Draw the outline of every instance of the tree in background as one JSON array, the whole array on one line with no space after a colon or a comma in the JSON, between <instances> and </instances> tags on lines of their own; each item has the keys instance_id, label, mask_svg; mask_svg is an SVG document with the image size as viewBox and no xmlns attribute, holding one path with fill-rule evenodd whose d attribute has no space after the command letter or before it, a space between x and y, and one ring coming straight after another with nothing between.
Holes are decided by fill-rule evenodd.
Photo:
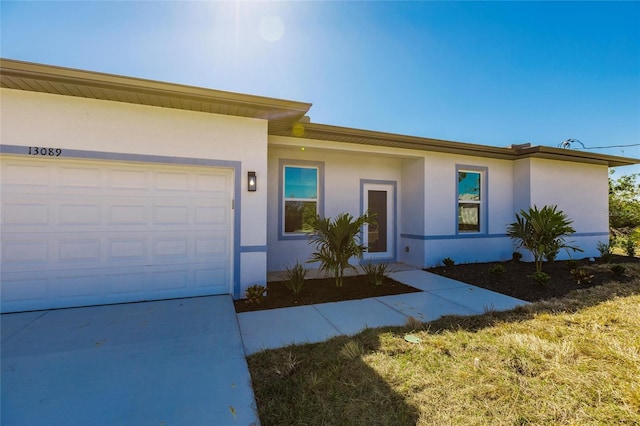
<instances>
[{"instance_id":1,"label":"tree in background","mask_svg":"<svg viewBox=\"0 0 640 426\"><path fill-rule=\"evenodd\" d=\"M609 223L611 234L611 240L610 244L612 247L619 244L625 249L627 255L633 255L635 248L640 240L640 184L635 181L640 174L623 175L615 180L609 177Z\"/></svg>"},{"instance_id":2,"label":"tree in background","mask_svg":"<svg viewBox=\"0 0 640 426\"><path fill-rule=\"evenodd\" d=\"M623 233L626 234L632 229L640 226L640 184L635 182L639 174L623 175L615 180L609 177L609 217L610 227Z\"/></svg>"}]
</instances>

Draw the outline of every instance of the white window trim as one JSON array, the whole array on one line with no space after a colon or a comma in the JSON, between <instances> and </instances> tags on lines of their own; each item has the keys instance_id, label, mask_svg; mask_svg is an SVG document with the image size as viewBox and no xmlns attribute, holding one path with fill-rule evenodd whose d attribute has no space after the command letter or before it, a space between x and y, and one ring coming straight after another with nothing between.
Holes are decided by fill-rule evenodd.
<instances>
[{"instance_id":1,"label":"white window trim","mask_svg":"<svg viewBox=\"0 0 640 426\"><path fill-rule=\"evenodd\" d=\"M299 202L311 201L317 203L316 210L317 214L324 217L324 162L289 159L279 159L279 166L278 219L278 240L305 240L309 237L307 233L285 233L284 229L285 211L285 201L301 201ZM313 168L317 170L317 199L301 198L293 198L285 197L284 190L285 179L285 167Z\"/></svg>"},{"instance_id":2,"label":"white window trim","mask_svg":"<svg viewBox=\"0 0 640 426\"><path fill-rule=\"evenodd\" d=\"M488 233L488 167L482 166L460 165L456 165L455 180L456 184L455 189L455 229L456 235L462 236L471 235L479 235ZM476 173L480 173L480 200L459 200L459 176L460 172ZM479 231L461 231L459 228L460 225L459 220L460 204L479 204Z\"/></svg>"}]
</instances>

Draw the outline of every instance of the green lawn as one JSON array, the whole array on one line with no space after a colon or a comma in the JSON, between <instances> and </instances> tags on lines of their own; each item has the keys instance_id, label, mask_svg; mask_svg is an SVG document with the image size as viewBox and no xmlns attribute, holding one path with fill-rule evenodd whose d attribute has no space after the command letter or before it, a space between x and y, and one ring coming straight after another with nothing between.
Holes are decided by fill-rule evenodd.
<instances>
[{"instance_id":1,"label":"green lawn","mask_svg":"<svg viewBox=\"0 0 640 426\"><path fill-rule=\"evenodd\" d=\"M476 317L449 317L427 324L413 323L403 328L369 329L356 336L335 338L325 343L292 347L255 354L248 359L262 425L527 425L567 424L571 425L640 424L640 268L637 264L627 266L635 278L622 283L615 282L574 293L564 299L542 302L507 312L490 312ZM408 332L420 338L422 343L409 343L404 339Z\"/></svg>"}]
</instances>

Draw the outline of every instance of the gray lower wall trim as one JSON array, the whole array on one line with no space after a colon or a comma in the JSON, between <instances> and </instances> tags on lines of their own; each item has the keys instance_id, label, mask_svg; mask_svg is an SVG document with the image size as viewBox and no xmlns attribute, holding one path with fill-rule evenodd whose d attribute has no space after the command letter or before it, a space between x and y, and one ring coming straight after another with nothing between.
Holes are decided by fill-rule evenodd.
<instances>
[{"instance_id":1,"label":"gray lower wall trim","mask_svg":"<svg viewBox=\"0 0 640 426\"><path fill-rule=\"evenodd\" d=\"M29 155L29 146L0 145L0 153L5 154L13 154L39 158L60 159L70 158L73 159L94 159L116 161L130 161L148 163L155 163L211 166L234 168L241 163L238 161L218 160L184 157L176 157L153 155L109 152L68 149L62 149L61 155L57 157L49 156Z\"/></svg>"},{"instance_id":2,"label":"gray lower wall trim","mask_svg":"<svg viewBox=\"0 0 640 426\"><path fill-rule=\"evenodd\" d=\"M429 235L407 234L400 234L401 238L420 240L426 241L435 240L445 240L468 239L481 238L479 239L488 238L508 238L508 235L504 234L477 234L472 234L443 235ZM573 237L590 237L609 236L608 232L602 231L604 232L583 232L571 234L567 238L569 239Z\"/></svg>"},{"instance_id":3,"label":"gray lower wall trim","mask_svg":"<svg viewBox=\"0 0 640 426\"><path fill-rule=\"evenodd\" d=\"M243 253L266 253L267 251L267 247L266 245L264 246L241 246L240 248L240 252Z\"/></svg>"},{"instance_id":4,"label":"gray lower wall trim","mask_svg":"<svg viewBox=\"0 0 640 426\"><path fill-rule=\"evenodd\" d=\"M472 239L481 238L479 239L490 238L505 238L509 237L505 234L477 234L468 234L446 235L427 235L405 234L401 234L401 238L413 239L422 240L453 240Z\"/></svg>"},{"instance_id":5,"label":"gray lower wall trim","mask_svg":"<svg viewBox=\"0 0 640 426\"><path fill-rule=\"evenodd\" d=\"M609 237L609 235L610 235L608 231L604 231L600 232L587 232L575 233L569 236L568 238L575 237L585 237L604 236Z\"/></svg>"}]
</instances>

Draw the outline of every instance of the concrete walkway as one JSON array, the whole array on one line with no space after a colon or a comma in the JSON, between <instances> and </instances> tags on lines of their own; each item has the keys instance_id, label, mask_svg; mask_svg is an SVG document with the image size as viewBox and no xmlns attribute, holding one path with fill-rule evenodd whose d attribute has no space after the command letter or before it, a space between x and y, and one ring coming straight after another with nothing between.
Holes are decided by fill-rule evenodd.
<instances>
[{"instance_id":1,"label":"concrete walkway","mask_svg":"<svg viewBox=\"0 0 640 426\"><path fill-rule=\"evenodd\" d=\"M235 314L230 296L218 296L8 314L1 315L1 425L242 425L259 424L245 356L266 349L281 347L296 343L319 342L338 335L353 335L367 327L404 325L409 316L427 322L448 314L478 314L488 309L505 310L527 302L401 265L394 265L393 279L420 289L422 292L358 300Z\"/></svg>"},{"instance_id":2,"label":"concrete walkway","mask_svg":"<svg viewBox=\"0 0 640 426\"><path fill-rule=\"evenodd\" d=\"M242 313L238 317L245 350L248 355L267 349L272 349L294 344L320 342L339 335L354 335L366 328L404 325L410 315L422 322L432 321L444 315L469 315L480 314L488 310L508 310L527 302L421 270L394 265L394 269L404 269L389 275L395 280L422 290L421 292L348 301Z\"/></svg>"}]
</instances>

